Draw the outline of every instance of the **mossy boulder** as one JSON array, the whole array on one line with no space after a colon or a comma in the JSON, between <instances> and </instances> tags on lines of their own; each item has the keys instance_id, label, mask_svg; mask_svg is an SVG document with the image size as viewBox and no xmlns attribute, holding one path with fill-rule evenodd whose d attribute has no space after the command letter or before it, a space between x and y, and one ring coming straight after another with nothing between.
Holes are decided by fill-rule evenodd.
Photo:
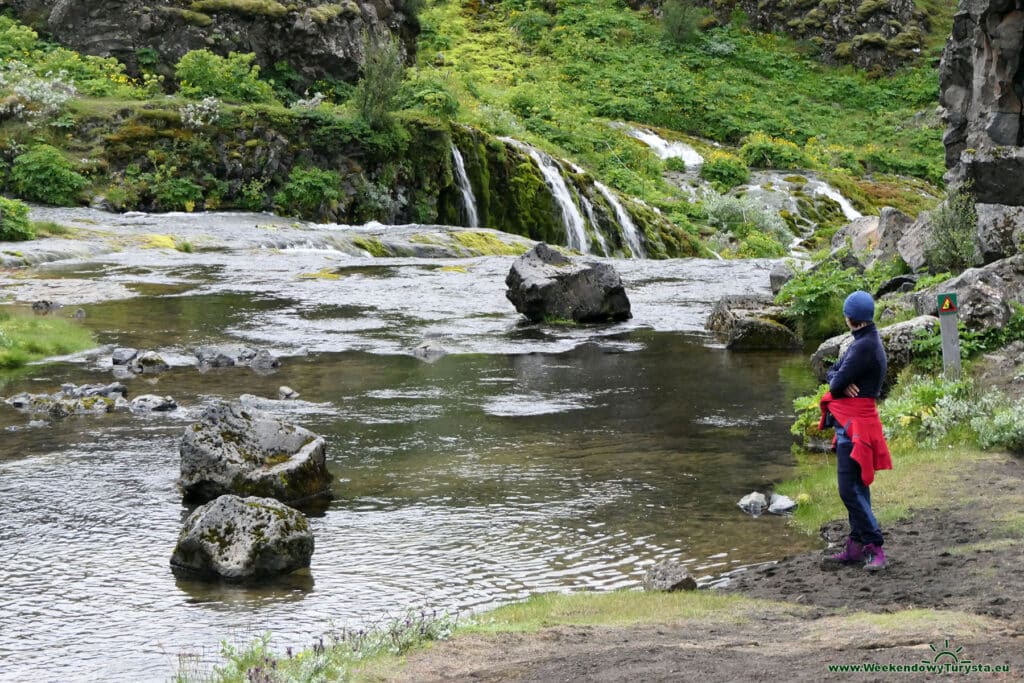
<instances>
[{"instance_id":1,"label":"mossy boulder","mask_svg":"<svg viewBox=\"0 0 1024 683\"><path fill-rule=\"evenodd\" d=\"M281 421L262 411L248 409L240 402L221 402L208 406L198 422L186 428L180 443L181 469L179 485L187 502L206 502L224 494L253 495L273 498L289 504L302 505L317 503L330 497L332 478L326 466L325 456L326 440L304 428Z\"/></svg>"},{"instance_id":2,"label":"mossy boulder","mask_svg":"<svg viewBox=\"0 0 1024 683\"><path fill-rule=\"evenodd\" d=\"M784 308L773 303L772 296L766 295L731 295L723 297L715 303L705 324L706 328L714 333L731 350L739 351L760 350L795 350L801 348L803 342L798 335L783 322Z\"/></svg>"},{"instance_id":3,"label":"mossy boulder","mask_svg":"<svg viewBox=\"0 0 1024 683\"><path fill-rule=\"evenodd\" d=\"M314 540L308 521L302 512L269 498L224 495L196 509L186 520L170 560L174 574L187 578L211 578L242 582L259 581L309 567L314 549Z\"/></svg>"}]
</instances>

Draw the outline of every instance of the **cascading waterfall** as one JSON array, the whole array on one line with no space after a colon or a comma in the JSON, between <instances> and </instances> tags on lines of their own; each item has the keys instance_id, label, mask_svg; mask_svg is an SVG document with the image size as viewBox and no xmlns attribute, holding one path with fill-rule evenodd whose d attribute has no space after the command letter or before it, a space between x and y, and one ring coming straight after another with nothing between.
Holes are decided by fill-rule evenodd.
<instances>
[{"instance_id":1,"label":"cascading waterfall","mask_svg":"<svg viewBox=\"0 0 1024 683\"><path fill-rule=\"evenodd\" d=\"M586 236L584 219L562 174L562 169L553 158L531 146L515 139L503 137L499 139L527 153L537 164L554 198L561 210L567 237L568 247L584 253L589 253L589 241Z\"/></svg>"},{"instance_id":2,"label":"cascading waterfall","mask_svg":"<svg viewBox=\"0 0 1024 683\"><path fill-rule=\"evenodd\" d=\"M452 152L456 175L456 180L458 187L462 194L467 218L467 226L472 228L479 227L479 218L475 199L470 181L466 172L464 160L458 147L452 144Z\"/></svg>"},{"instance_id":3,"label":"cascading waterfall","mask_svg":"<svg viewBox=\"0 0 1024 683\"><path fill-rule=\"evenodd\" d=\"M602 255L609 256L610 252L606 241L603 235L598 228L598 224L594 212L593 206L589 199L580 192L580 200L587 218L594 230L594 234L599 244L602 251Z\"/></svg>"},{"instance_id":4,"label":"cascading waterfall","mask_svg":"<svg viewBox=\"0 0 1024 683\"><path fill-rule=\"evenodd\" d=\"M634 258L646 258L646 252L644 248L638 231L629 213L608 187L596 180L595 185L611 206L622 229L624 238L631 251Z\"/></svg>"}]
</instances>

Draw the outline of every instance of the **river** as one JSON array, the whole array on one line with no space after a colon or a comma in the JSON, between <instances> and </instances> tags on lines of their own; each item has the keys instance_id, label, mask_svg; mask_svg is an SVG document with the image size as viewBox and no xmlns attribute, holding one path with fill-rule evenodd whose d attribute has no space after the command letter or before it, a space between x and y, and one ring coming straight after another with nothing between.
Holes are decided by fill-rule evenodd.
<instances>
[{"instance_id":1,"label":"river","mask_svg":"<svg viewBox=\"0 0 1024 683\"><path fill-rule=\"evenodd\" d=\"M181 251L134 248L39 266L31 277L0 280L0 294L23 299L47 291L82 309L99 342L158 350L173 367L168 373L125 380L131 394L171 394L182 407L172 414L90 416L38 427L1 402L0 495L5 510L0 523L0 681L160 681L171 676L182 652L213 661L222 638L242 642L269 630L277 647L303 646L333 627L370 625L420 607L467 615L538 592L637 587L646 568L663 557L683 560L704 583L727 571L807 548L810 542L778 517L747 518L735 505L740 496L791 475L791 398L807 389L808 375L800 354L728 353L707 337L702 325L712 303L722 294L767 291L770 261L615 260L633 305L633 319L618 325L573 327L528 324L504 299L504 281L513 257L457 259L381 259L339 252L305 239L290 247L283 222L274 229L274 247L249 215L106 218L95 211L36 212L97 231L125 231L133 219L154 234L239 236L233 247ZM311 519L317 545L310 570L258 589L177 580L167 564L187 510L176 488L179 436L209 401L243 394L264 398L265 409L326 436L335 497L325 513ZM36 367L0 382L0 395L57 390L61 383L112 382L109 350ZM200 372L188 350L197 343L235 341L268 349L283 360L280 370L267 376L239 367ZM409 353L426 339L450 351L430 364ZM301 392L298 400L276 401L281 384Z\"/></svg>"}]
</instances>

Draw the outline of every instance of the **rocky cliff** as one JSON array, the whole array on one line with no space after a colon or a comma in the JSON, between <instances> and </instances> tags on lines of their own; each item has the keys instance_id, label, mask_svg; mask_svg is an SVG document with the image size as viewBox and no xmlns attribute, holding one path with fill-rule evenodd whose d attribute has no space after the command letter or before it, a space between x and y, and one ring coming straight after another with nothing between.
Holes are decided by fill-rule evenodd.
<instances>
[{"instance_id":1,"label":"rocky cliff","mask_svg":"<svg viewBox=\"0 0 1024 683\"><path fill-rule=\"evenodd\" d=\"M265 70L281 70L299 91L322 79L355 81L363 58L365 34L382 35L388 32L400 39L408 56L414 54L418 25L414 11L416 0L349 0L330 4L307 0L285 4L272 0L212 0L149 2L142 0L109 0L101 3L82 0L9 0L3 4L10 6L19 18L56 41L87 54L116 57L137 74L142 65L168 75L179 58L190 50L207 49L225 56L229 52L255 53L258 64Z\"/></svg>"},{"instance_id":2,"label":"rocky cliff","mask_svg":"<svg viewBox=\"0 0 1024 683\"><path fill-rule=\"evenodd\" d=\"M948 180L952 188L969 187L977 202L981 243L988 245L985 261L989 262L1018 251L1024 229L1024 150L1024 127L1022 117L1024 95L1024 0L961 0L940 66L941 104L947 131L944 138Z\"/></svg>"},{"instance_id":3,"label":"rocky cliff","mask_svg":"<svg viewBox=\"0 0 1024 683\"><path fill-rule=\"evenodd\" d=\"M862 68L876 67L891 70L912 59L920 52L930 27L927 13L916 8L914 0L701 0L701 4L708 6L721 20L727 20L736 9L746 13L752 25L762 30L787 33L816 45L825 61L835 63L850 63Z\"/></svg>"}]
</instances>

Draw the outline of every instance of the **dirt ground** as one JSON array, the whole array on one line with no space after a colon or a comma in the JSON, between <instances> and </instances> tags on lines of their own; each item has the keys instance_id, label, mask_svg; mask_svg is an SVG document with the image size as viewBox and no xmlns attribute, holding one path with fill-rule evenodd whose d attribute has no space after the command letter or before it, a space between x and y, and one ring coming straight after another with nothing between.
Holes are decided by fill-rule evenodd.
<instances>
[{"instance_id":1,"label":"dirt ground","mask_svg":"<svg viewBox=\"0 0 1024 683\"><path fill-rule=\"evenodd\" d=\"M1024 545L992 521L1024 512L1024 462L1008 457L988 460L964 473L947 509L918 510L911 518L886 529L890 567L876 576L854 566L826 571L820 564L820 552L796 556L739 575L726 590L771 601L755 608L741 624L723 614L669 624L625 627L554 627L537 633L460 637L411 656L397 681L703 681L934 680L936 674L893 670L855 673L830 671L829 665L866 664L905 666L935 662L1010 667L1009 672L972 671L968 680L1024 681ZM823 536L842 532L824 528Z\"/></svg>"}]
</instances>

